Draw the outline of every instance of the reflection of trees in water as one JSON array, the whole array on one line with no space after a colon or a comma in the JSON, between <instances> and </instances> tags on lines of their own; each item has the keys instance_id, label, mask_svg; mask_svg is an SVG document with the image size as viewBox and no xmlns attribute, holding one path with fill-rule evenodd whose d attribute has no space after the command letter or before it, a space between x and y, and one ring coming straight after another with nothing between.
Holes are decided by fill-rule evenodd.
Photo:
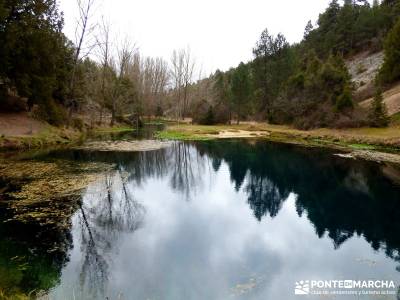
<instances>
[{"instance_id":1,"label":"reflection of trees in water","mask_svg":"<svg viewBox=\"0 0 400 300\"><path fill-rule=\"evenodd\" d=\"M198 144L199 151L206 154L216 161L223 160L228 164L232 180L237 189L244 185L244 190L247 194L249 204L256 218L260 220L265 215L276 216L290 193L294 192L297 196L295 206L300 217L305 213L314 226L317 234L320 238L326 234L332 239L334 247L338 248L347 240L355 235L362 236L375 250L382 249L390 257L400 262L400 220L399 216L400 208L400 187L393 184L382 172L382 166L374 163L359 161L348 161L317 150L260 142L250 144L242 141L213 141Z\"/></svg>"},{"instance_id":2,"label":"reflection of trees in water","mask_svg":"<svg viewBox=\"0 0 400 300\"><path fill-rule=\"evenodd\" d=\"M116 164L116 168L129 175L127 180L134 182L138 185L145 183L149 178L162 178L169 177L171 188L180 192L188 199L195 193L197 188L203 183L203 173L206 167L213 168L218 168L221 162L217 164L213 161L209 161L207 156L202 157L201 152L200 154L192 144L177 142L170 147L154 151L134 152L129 153L123 152L107 152L85 151L75 151L59 152L54 155L64 158L86 161L98 161Z\"/></svg>"},{"instance_id":3,"label":"reflection of trees in water","mask_svg":"<svg viewBox=\"0 0 400 300\"><path fill-rule=\"evenodd\" d=\"M275 185L272 181L265 177L254 175L250 173L246 187L246 191L248 195L248 202L250 206L254 213L254 215L259 221L268 213L271 217L275 217L278 213L282 206L283 200L289 196L287 190L282 193Z\"/></svg>"},{"instance_id":4,"label":"reflection of trees in water","mask_svg":"<svg viewBox=\"0 0 400 300\"><path fill-rule=\"evenodd\" d=\"M223 159L229 167L231 180L238 192L242 186L248 197L248 202L256 217L259 221L266 215L273 217L277 215L283 203L290 194L291 188L284 178L280 178L284 181L275 181L270 179L275 177L267 174L276 172L275 163L267 151L263 153L263 150L242 141L229 142L219 141L217 142L210 142L198 144L199 151L207 154L211 159L215 165L220 165ZM271 162L274 168L271 168Z\"/></svg>"},{"instance_id":5,"label":"reflection of trees in water","mask_svg":"<svg viewBox=\"0 0 400 300\"><path fill-rule=\"evenodd\" d=\"M143 185L149 178L169 178L171 188L182 193L186 199L190 199L192 194L196 192L196 187L202 184L203 176L206 167L215 168L207 157L201 155L193 145L182 143L174 143L171 147L155 151L130 153L118 152L109 153L76 151L59 152L54 155L77 160L106 162L116 164L116 171L106 175L90 187L80 204L77 217L79 236L83 258L80 276L80 284L83 297L100 298L105 295L109 274L110 262L121 234L125 232L133 232L141 227L145 213L144 207L136 201L133 195L133 187Z\"/></svg>"},{"instance_id":6,"label":"reflection of trees in water","mask_svg":"<svg viewBox=\"0 0 400 300\"><path fill-rule=\"evenodd\" d=\"M135 183L139 185L143 183L150 178L160 178L165 177L169 170L168 149L159 149L161 150L154 151L140 152L132 153L126 157L124 156L122 160L117 160L121 170L126 171L129 175L129 180L135 181Z\"/></svg>"},{"instance_id":7,"label":"reflection of trees in water","mask_svg":"<svg viewBox=\"0 0 400 300\"><path fill-rule=\"evenodd\" d=\"M129 187L127 180L127 175L120 171L105 175L103 180L98 181L87 194L85 199L81 204L78 213L79 226L82 252L84 253L80 278L82 290L94 298L104 295L108 280L109 263L116 246L121 233L133 232L140 228L144 217L145 211L143 206L134 199L132 191Z\"/></svg>"},{"instance_id":8,"label":"reflection of trees in water","mask_svg":"<svg viewBox=\"0 0 400 300\"><path fill-rule=\"evenodd\" d=\"M171 170L170 181L172 189L180 191L188 200L192 196L190 195L196 193L198 187L202 185L204 177L203 175L205 170L206 164L208 162L206 157L202 157L195 149L194 147L186 143L176 143L169 149L170 159L169 159Z\"/></svg>"},{"instance_id":9,"label":"reflection of trees in water","mask_svg":"<svg viewBox=\"0 0 400 300\"><path fill-rule=\"evenodd\" d=\"M110 262L123 232L133 232L141 227L145 214L144 207L135 200L132 187L141 185L151 178L166 178L174 190L178 191L188 199L204 184L205 177L219 170L224 161L229 168L231 180L236 190L241 190L247 194L247 200L256 218L261 221L265 216L276 217L291 192L297 195L295 204L298 215L307 217L314 226L316 234L320 237L327 235L333 242L333 247L338 248L347 240L354 236L362 236L376 250L383 250L389 256L400 263L400 217L400 189L384 176L379 165L365 162L344 160L317 150L257 142L252 144L241 141L212 141L199 143L176 143L170 148L147 152L123 153L85 152L80 151L60 153L63 157L78 160L115 163L117 171L110 173L89 188L77 211L77 228L83 255L80 276L81 288L92 298L103 298L109 277ZM6 258L0 265L10 265L7 275L12 286L21 286L27 291L37 288L51 288L59 280L62 268L67 260L67 251L71 246L70 226L60 228L50 225L39 228L33 224L17 224L13 222L0 225L0 232L4 246L0 248L0 258ZM28 257L29 271L16 271L20 264L11 265L13 256Z\"/></svg>"},{"instance_id":10,"label":"reflection of trees in water","mask_svg":"<svg viewBox=\"0 0 400 300\"><path fill-rule=\"evenodd\" d=\"M117 163L117 168L128 175L128 181L140 185L150 178L162 178L169 177L171 187L180 192L188 199L205 180L204 174L214 174L211 170L218 171L223 160L229 168L231 180L237 190L242 189L247 194L248 202L256 218L260 220L265 216L276 217L291 192L297 194L295 206L299 216L305 215L312 223L319 238L326 234L332 240L335 248L339 248L345 241L356 235L363 236L374 249L383 249L388 256L400 261L399 255L400 243L400 219L398 215L400 204L398 200L400 189L392 184L390 180L384 176L379 165L360 161L348 161L331 155L320 150L302 148L286 145L272 144L264 142L226 141L211 141L198 143L175 143L172 147L155 151L136 153L92 153L77 152L73 154L75 159L103 161ZM104 228L123 226L116 215L111 217L106 208L111 206L105 194L106 201L97 208L102 222L98 220L94 223ZM122 187L119 192L125 193ZM132 210L137 210L133 205Z\"/></svg>"},{"instance_id":11,"label":"reflection of trees in water","mask_svg":"<svg viewBox=\"0 0 400 300\"><path fill-rule=\"evenodd\" d=\"M129 174L129 180L139 185L149 178L158 178L170 176L171 187L189 198L204 181L204 173L213 174L206 169L217 171L223 161L228 165L232 182L238 191L242 186L248 197L248 202L256 218L260 220L267 215L273 217L277 215L291 191L297 194L296 209L300 217L305 211L308 218L314 225L317 234L321 237L326 234L332 239L335 248L354 235L363 235L374 249L385 248L388 255L392 257L398 256L397 252L390 249L400 249L400 219L396 214L400 210L398 198L400 191L382 173L379 165L371 163L345 160L319 150L263 142L227 141L222 140L197 143L175 143L172 147L155 151L134 153L75 152L69 155L76 159L103 161L117 163L117 168Z\"/></svg>"},{"instance_id":12,"label":"reflection of trees in water","mask_svg":"<svg viewBox=\"0 0 400 300\"><path fill-rule=\"evenodd\" d=\"M161 178L166 176L171 165L169 158L170 156L168 147L154 151L132 152L114 152L92 151L71 150L65 151L58 151L51 156L58 158L87 162L87 161L102 162L116 165L116 169L121 171L129 175L125 180L134 181L138 186L150 178Z\"/></svg>"},{"instance_id":13,"label":"reflection of trees in water","mask_svg":"<svg viewBox=\"0 0 400 300\"><path fill-rule=\"evenodd\" d=\"M151 178L163 178L168 177L172 189L178 191L184 195L186 199L190 199L191 195L195 193L198 187L202 185L203 181L203 173L208 162L207 157L202 157L192 144L177 142L170 147L154 151L131 153L130 155L122 154L118 154L116 160L120 169L129 174L128 179L135 182L137 185L141 185Z\"/></svg>"}]
</instances>

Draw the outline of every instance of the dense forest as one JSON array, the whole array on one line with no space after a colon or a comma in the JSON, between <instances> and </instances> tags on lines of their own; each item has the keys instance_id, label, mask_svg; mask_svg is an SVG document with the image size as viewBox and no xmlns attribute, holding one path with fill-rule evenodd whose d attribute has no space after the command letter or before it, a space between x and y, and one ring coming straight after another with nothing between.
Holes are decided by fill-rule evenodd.
<instances>
[{"instance_id":1,"label":"dense forest","mask_svg":"<svg viewBox=\"0 0 400 300\"><path fill-rule=\"evenodd\" d=\"M226 110L238 120L245 119L250 115L254 118L280 124L292 124L299 128L328 127L346 127L367 125L378 126L386 126L388 122L380 91L400 79L399 61L400 37L400 1L385 1L381 4L375 0L372 6L366 1L357 1L345 0L342 6L337 0L332 0L328 7L319 17L316 25L309 21L306 26L303 40L297 44L290 45L283 34L271 35L267 29L263 31L253 50L254 58L250 63L242 64L226 72L217 71L211 78L216 96L212 108L214 113L207 112L204 122L226 121L220 117L220 110ZM372 111L363 111L353 99L354 86L346 66L344 60L362 51L378 52L383 49L385 54L384 63L375 81L376 89Z\"/></svg>"},{"instance_id":2,"label":"dense forest","mask_svg":"<svg viewBox=\"0 0 400 300\"><path fill-rule=\"evenodd\" d=\"M205 79L196 68L195 60L189 48L173 51L170 63L163 59L143 56L129 39L116 39L113 34L112 25L103 18L102 22L94 22L90 17L96 0L81 0L77 2L80 15L76 25L77 41L70 41L63 33L64 21L56 0L0 0L0 109L5 110L28 110L33 116L58 126L69 126L80 129L106 123L112 125L118 122L138 122L143 116L181 118L192 117L194 122L203 124L228 123L244 120L255 120L281 124L288 124L305 129L320 127L387 126L388 120L381 92L400 79L400 0L375 1L371 4L365 0L345 0L343 4L333 0L314 24L310 21L306 24L303 41L291 45L281 33L273 35L265 28L253 49L253 60L224 72L218 70ZM353 98L354 86L344 60L366 50L373 52L384 50L384 62L375 80L375 95L372 107L368 111L359 107Z\"/></svg>"}]
</instances>

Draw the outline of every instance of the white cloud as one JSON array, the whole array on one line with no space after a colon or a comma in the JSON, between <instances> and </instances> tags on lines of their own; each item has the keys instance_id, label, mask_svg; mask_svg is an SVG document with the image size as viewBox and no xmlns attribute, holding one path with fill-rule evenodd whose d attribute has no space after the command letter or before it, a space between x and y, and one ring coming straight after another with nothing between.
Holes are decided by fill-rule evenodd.
<instances>
[{"instance_id":1,"label":"white cloud","mask_svg":"<svg viewBox=\"0 0 400 300\"><path fill-rule=\"evenodd\" d=\"M266 0L204 0L200 1L186 0L103 0L96 12L96 18L104 16L112 22L114 32L131 37L138 45L141 53L147 56L160 56L169 61L173 49L189 46L206 73L219 69L226 70L252 58L252 48L263 29L268 28L273 35L282 32L291 43L301 40L305 26L308 20L316 20L318 16L327 6L330 0L309 0L305 1L283 0L278 1ZM60 0L60 8L64 11L66 24L64 31L71 40L74 36L74 22L77 11L76 0Z\"/></svg>"}]
</instances>

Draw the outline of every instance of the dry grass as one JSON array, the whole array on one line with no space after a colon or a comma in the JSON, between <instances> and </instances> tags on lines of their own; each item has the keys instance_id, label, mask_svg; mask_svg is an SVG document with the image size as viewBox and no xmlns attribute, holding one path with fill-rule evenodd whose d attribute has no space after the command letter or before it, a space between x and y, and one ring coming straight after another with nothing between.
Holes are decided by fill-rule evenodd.
<instances>
[{"instance_id":1,"label":"dry grass","mask_svg":"<svg viewBox=\"0 0 400 300\"><path fill-rule=\"evenodd\" d=\"M216 125L212 126L196 125L177 125L169 126L162 135L163 138L193 140L211 138L219 138L221 132L231 132L230 137L235 138L235 130L240 138L243 132L265 132L265 137L272 140L293 141L301 142L302 141L318 141L324 143L351 144L358 145L362 144L400 148L400 126L394 126L386 128L363 128L341 129L329 129L325 128L306 131L295 129L288 126L276 125L272 125L261 123L242 123L244 124L230 126L226 125Z\"/></svg>"}]
</instances>

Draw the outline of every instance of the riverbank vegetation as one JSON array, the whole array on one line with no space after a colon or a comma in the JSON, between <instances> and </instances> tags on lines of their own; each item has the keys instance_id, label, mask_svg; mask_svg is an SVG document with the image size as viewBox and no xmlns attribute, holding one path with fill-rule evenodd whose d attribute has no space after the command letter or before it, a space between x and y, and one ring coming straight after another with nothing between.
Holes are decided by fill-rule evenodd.
<instances>
[{"instance_id":1,"label":"riverbank vegetation","mask_svg":"<svg viewBox=\"0 0 400 300\"><path fill-rule=\"evenodd\" d=\"M98 128L117 126L140 127L146 115L149 120L166 118L180 121L189 118L194 123L207 125L239 123L243 121L257 121L263 123L287 125L300 129L331 128L385 127L390 124L382 93L400 80L399 55L397 50L400 46L400 0L375 1L371 4L364 0L339 2L332 0L314 25L310 20L305 27L303 40L298 43L290 44L282 33L275 35L266 29L261 34L253 49L253 59L227 71L217 71L207 77L202 74L189 48L174 50L169 63L162 58L147 57L139 52L134 41L127 38L116 38L112 25L105 17L99 21L93 19L93 10L98 4L96 0L79 0L77 8L81 13L76 23L76 41L70 41L63 33L64 21L56 0L42 1L0 0L0 110L5 111L28 111L31 118L41 120L61 129L80 132ZM384 51L383 63L372 77L373 88L363 96L376 96L368 107L357 105L362 99L355 97L356 85L349 71L348 62L360 52L376 53ZM365 73L365 66L359 64L357 73ZM36 139L28 138L30 144L36 144ZM47 139L40 138L38 143L46 143Z\"/></svg>"},{"instance_id":2,"label":"riverbank vegetation","mask_svg":"<svg viewBox=\"0 0 400 300\"><path fill-rule=\"evenodd\" d=\"M211 140L215 139L253 137L261 138L276 142L312 146L338 148L345 150L378 150L386 152L398 152L400 147L400 129L398 126L383 128L373 128L365 127L361 128L333 129L326 128L307 130L299 130L287 125L277 125L262 123L248 123L244 122L238 125L197 125L183 124L166 127L167 129L157 134L157 137L162 139L185 140Z\"/></svg>"}]
</instances>

